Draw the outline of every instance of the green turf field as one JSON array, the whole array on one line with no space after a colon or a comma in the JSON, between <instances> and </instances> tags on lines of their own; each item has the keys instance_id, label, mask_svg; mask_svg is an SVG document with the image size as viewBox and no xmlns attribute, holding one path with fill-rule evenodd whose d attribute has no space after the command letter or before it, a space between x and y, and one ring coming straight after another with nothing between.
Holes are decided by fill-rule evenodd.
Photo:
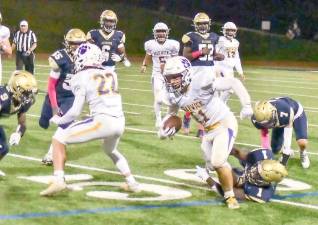
<instances>
[{"instance_id":1,"label":"green turf field","mask_svg":"<svg viewBox=\"0 0 318 225\"><path fill-rule=\"evenodd\" d=\"M119 144L119 149L127 158L133 173L137 175L138 181L142 183L145 191L127 196L130 200L103 199L91 196L102 190L105 195L110 192L117 192L117 198L128 198L118 186L118 182L123 182L123 178L118 175L112 162L102 151L100 140L68 147L68 164L66 174L86 174L91 176L83 176L91 181L71 181L73 189L83 189L63 193L53 198L44 198L39 196L39 192L46 188L46 184L20 178L22 177L52 175L52 168L41 165L40 160L47 151L55 126L45 131L38 126L38 119L44 97L49 68L45 66L48 62L37 60L36 75L39 82L40 91L36 103L28 113L28 129L19 146L11 147L10 154L1 161L0 168L8 175L0 181L0 224L9 225L40 225L61 224L65 225L130 224L167 224L172 225L183 224L243 224L317 224L318 218L318 139L318 117L318 73L311 71L276 69L261 67L244 67L247 78L245 82L253 101L278 96L289 96L301 102L306 110L309 122L309 146L311 166L308 170L301 169L298 151L288 164L289 178L302 184L296 187L294 182L286 191L279 190L276 202L261 204L249 202L241 203L241 208L237 210L230 210L222 203L222 199L207 189L205 185L193 179L193 172L189 169L194 169L196 165L203 165L200 149L200 141L194 137L196 126L193 122L190 136L179 135L172 140L159 140L155 133L150 80L150 67L146 75L139 74L139 64L135 63L131 68L125 68L120 65L118 70L120 90L123 97L124 109L126 117L126 131ZM251 149L259 144L259 133L248 120L239 122L239 133L236 141L240 148ZM16 115L9 118L1 118L1 124L5 127L7 139L16 126ZM10 73L14 68L13 61L4 61L4 80L7 80ZM236 97L232 97L230 103L231 108L237 115L240 110L239 102ZM177 169L187 172L189 179L181 179ZM232 157L230 161L235 165L239 165ZM161 193L155 193L160 187ZM294 140L293 147L297 149Z\"/></svg>"}]
</instances>

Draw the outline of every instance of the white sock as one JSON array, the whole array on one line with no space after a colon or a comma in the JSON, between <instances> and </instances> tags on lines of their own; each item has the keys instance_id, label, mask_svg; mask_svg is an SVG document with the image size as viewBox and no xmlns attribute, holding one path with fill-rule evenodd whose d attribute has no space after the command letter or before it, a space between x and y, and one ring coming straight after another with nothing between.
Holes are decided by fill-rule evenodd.
<instances>
[{"instance_id":1,"label":"white sock","mask_svg":"<svg viewBox=\"0 0 318 225\"><path fill-rule=\"evenodd\" d=\"M53 156L53 148L52 144L51 144L47 153L47 155Z\"/></svg>"},{"instance_id":2,"label":"white sock","mask_svg":"<svg viewBox=\"0 0 318 225\"><path fill-rule=\"evenodd\" d=\"M54 177L55 177L57 181L62 181L63 183L65 179L64 176L65 175L64 170L55 170L54 173Z\"/></svg>"},{"instance_id":3,"label":"white sock","mask_svg":"<svg viewBox=\"0 0 318 225\"><path fill-rule=\"evenodd\" d=\"M134 177L132 176L134 175L130 175L125 178L128 184L129 183L136 183L136 181Z\"/></svg>"},{"instance_id":4,"label":"white sock","mask_svg":"<svg viewBox=\"0 0 318 225\"><path fill-rule=\"evenodd\" d=\"M230 197L235 197L233 190L232 188L232 190L224 192L224 198L226 199Z\"/></svg>"},{"instance_id":5,"label":"white sock","mask_svg":"<svg viewBox=\"0 0 318 225\"><path fill-rule=\"evenodd\" d=\"M122 174L126 176L126 175L130 175L131 173L127 160L120 154L121 156L115 165L116 165L117 168L121 173Z\"/></svg>"}]
</instances>

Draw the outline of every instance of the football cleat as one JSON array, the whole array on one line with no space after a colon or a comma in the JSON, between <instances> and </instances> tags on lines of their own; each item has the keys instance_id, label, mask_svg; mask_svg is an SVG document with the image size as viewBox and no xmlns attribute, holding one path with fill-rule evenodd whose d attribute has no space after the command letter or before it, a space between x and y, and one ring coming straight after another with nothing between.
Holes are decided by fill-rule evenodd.
<instances>
[{"instance_id":1,"label":"football cleat","mask_svg":"<svg viewBox=\"0 0 318 225\"><path fill-rule=\"evenodd\" d=\"M0 169L0 177L5 177L7 175L2 171Z\"/></svg>"},{"instance_id":2,"label":"football cleat","mask_svg":"<svg viewBox=\"0 0 318 225\"><path fill-rule=\"evenodd\" d=\"M230 197L225 200L225 201L229 209L236 209L240 208L240 206L238 202L235 197Z\"/></svg>"},{"instance_id":3,"label":"football cleat","mask_svg":"<svg viewBox=\"0 0 318 225\"><path fill-rule=\"evenodd\" d=\"M59 181L55 180L49 183L49 187L41 192L40 193L41 196L52 196L56 194L65 190L66 190L67 186L64 180L63 181Z\"/></svg>"},{"instance_id":4,"label":"football cleat","mask_svg":"<svg viewBox=\"0 0 318 225\"><path fill-rule=\"evenodd\" d=\"M141 192L140 185L139 183L135 181L136 182L126 182L122 185L121 186L122 189L128 192L138 193Z\"/></svg>"},{"instance_id":5,"label":"football cleat","mask_svg":"<svg viewBox=\"0 0 318 225\"><path fill-rule=\"evenodd\" d=\"M308 155L307 151L300 151L300 158L302 167L305 169L309 168L310 164L309 156Z\"/></svg>"},{"instance_id":6,"label":"football cleat","mask_svg":"<svg viewBox=\"0 0 318 225\"><path fill-rule=\"evenodd\" d=\"M42 164L49 166L53 165L53 160L52 155L47 153L42 159L42 161L41 159Z\"/></svg>"}]
</instances>

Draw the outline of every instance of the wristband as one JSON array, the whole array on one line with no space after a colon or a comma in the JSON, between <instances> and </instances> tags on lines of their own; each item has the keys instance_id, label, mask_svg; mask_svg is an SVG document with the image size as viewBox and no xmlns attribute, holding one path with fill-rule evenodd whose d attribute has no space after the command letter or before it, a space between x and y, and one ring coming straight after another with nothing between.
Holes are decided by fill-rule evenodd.
<instances>
[{"instance_id":1,"label":"wristband","mask_svg":"<svg viewBox=\"0 0 318 225\"><path fill-rule=\"evenodd\" d=\"M197 51L191 53L191 54L194 59L195 59L201 56L202 54L203 53L199 50Z\"/></svg>"}]
</instances>

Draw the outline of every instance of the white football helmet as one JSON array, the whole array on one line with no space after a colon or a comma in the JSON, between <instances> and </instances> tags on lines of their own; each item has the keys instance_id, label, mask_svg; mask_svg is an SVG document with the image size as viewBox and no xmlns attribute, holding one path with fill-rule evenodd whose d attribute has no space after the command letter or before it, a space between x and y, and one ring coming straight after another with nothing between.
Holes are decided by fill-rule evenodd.
<instances>
[{"instance_id":1,"label":"white football helmet","mask_svg":"<svg viewBox=\"0 0 318 225\"><path fill-rule=\"evenodd\" d=\"M182 56L176 56L166 60L163 71L163 74L168 91L170 92L182 94L182 92L186 90L191 81L191 65L190 61L186 58ZM180 77L179 81L174 81L179 78Z\"/></svg>"},{"instance_id":2,"label":"white football helmet","mask_svg":"<svg viewBox=\"0 0 318 225\"><path fill-rule=\"evenodd\" d=\"M222 30L222 32L224 36L230 39L234 38L236 37L237 29L236 25L232 22L227 22L223 25Z\"/></svg>"},{"instance_id":3,"label":"white football helmet","mask_svg":"<svg viewBox=\"0 0 318 225\"><path fill-rule=\"evenodd\" d=\"M82 70L87 67L101 67L102 63L103 63L104 59L102 52L99 47L94 44L88 43L83 43L76 49L74 59L74 68L75 72L78 72Z\"/></svg>"},{"instance_id":4,"label":"white football helmet","mask_svg":"<svg viewBox=\"0 0 318 225\"><path fill-rule=\"evenodd\" d=\"M153 33L155 40L156 40L160 43L164 43L168 37L169 33L169 29L170 30L166 24L162 22L158 22L160 23L156 23L153 29Z\"/></svg>"}]
</instances>

